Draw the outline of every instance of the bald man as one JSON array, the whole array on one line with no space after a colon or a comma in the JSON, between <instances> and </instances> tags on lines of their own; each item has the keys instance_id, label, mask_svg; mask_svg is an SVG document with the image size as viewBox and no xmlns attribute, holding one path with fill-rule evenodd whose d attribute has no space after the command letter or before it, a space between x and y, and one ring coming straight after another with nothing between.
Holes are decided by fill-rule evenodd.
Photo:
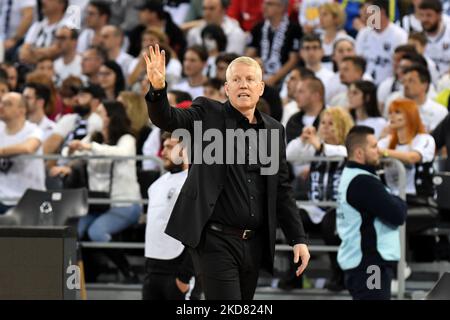
<instances>
[{"instance_id":1,"label":"bald man","mask_svg":"<svg viewBox=\"0 0 450 320\"><path fill-rule=\"evenodd\" d=\"M131 62L133 61L134 57L123 51L122 48L124 39L124 35L122 30L116 26L112 25L107 25L102 28L100 33L101 39L101 46L107 53L108 59L114 61L120 65L125 78L129 75L130 71L129 72Z\"/></svg>"},{"instance_id":2,"label":"bald man","mask_svg":"<svg viewBox=\"0 0 450 320\"><path fill-rule=\"evenodd\" d=\"M21 197L27 188L31 188L41 190L45 190L45 172L43 159L23 159L16 157L20 155L42 154L42 150L41 146L43 133L38 126L26 120L26 104L21 94L11 92L3 95L0 101L0 214L4 213L14 205L15 201L9 201L4 199L16 199Z\"/></svg>"}]
</instances>

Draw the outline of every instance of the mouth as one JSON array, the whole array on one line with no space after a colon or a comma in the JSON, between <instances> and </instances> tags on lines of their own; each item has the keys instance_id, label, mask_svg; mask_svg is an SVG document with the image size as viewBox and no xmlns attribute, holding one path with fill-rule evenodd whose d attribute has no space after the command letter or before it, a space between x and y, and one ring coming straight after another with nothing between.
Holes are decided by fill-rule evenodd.
<instances>
[{"instance_id":1,"label":"mouth","mask_svg":"<svg viewBox=\"0 0 450 320\"><path fill-rule=\"evenodd\" d=\"M238 98L249 98L250 96L251 95L244 93L240 93L242 94L238 94Z\"/></svg>"}]
</instances>

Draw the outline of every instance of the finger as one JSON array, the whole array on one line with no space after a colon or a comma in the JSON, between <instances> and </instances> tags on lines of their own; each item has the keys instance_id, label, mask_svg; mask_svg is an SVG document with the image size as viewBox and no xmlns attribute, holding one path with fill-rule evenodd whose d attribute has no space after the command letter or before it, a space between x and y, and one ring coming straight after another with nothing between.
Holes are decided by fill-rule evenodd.
<instances>
[{"instance_id":1,"label":"finger","mask_svg":"<svg viewBox=\"0 0 450 320\"><path fill-rule=\"evenodd\" d=\"M150 61L153 61L151 62L155 61L155 52L153 46L150 46L149 53L150 51Z\"/></svg>"},{"instance_id":2,"label":"finger","mask_svg":"<svg viewBox=\"0 0 450 320\"><path fill-rule=\"evenodd\" d=\"M161 64L163 65L161 66L165 73L165 60L166 62L165 52L163 49L161 53L162 55Z\"/></svg>"},{"instance_id":3,"label":"finger","mask_svg":"<svg viewBox=\"0 0 450 320\"><path fill-rule=\"evenodd\" d=\"M147 66L150 64L150 60L147 53L145 52L143 52L142 55L145 61Z\"/></svg>"},{"instance_id":4,"label":"finger","mask_svg":"<svg viewBox=\"0 0 450 320\"><path fill-rule=\"evenodd\" d=\"M158 59L160 56L160 51L159 44L156 44L155 47L155 54Z\"/></svg>"},{"instance_id":5,"label":"finger","mask_svg":"<svg viewBox=\"0 0 450 320\"><path fill-rule=\"evenodd\" d=\"M303 256L302 259L302 263L298 268L296 273L297 275L298 276L302 274L306 268L309 262L309 257L307 257Z\"/></svg>"},{"instance_id":6,"label":"finger","mask_svg":"<svg viewBox=\"0 0 450 320\"><path fill-rule=\"evenodd\" d=\"M294 262L296 265L299 261L299 252L298 250L294 250Z\"/></svg>"}]
</instances>

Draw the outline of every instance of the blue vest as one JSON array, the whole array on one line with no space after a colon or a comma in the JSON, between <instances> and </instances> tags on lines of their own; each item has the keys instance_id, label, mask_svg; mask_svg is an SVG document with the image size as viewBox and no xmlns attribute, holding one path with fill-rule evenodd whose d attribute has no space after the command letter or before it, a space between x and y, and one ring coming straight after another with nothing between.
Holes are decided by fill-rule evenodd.
<instances>
[{"instance_id":1,"label":"blue vest","mask_svg":"<svg viewBox=\"0 0 450 320\"><path fill-rule=\"evenodd\" d=\"M379 180L379 177L367 171L361 169L344 167L338 189L337 200L338 204L336 218L336 224L338 235L342 241L338 253L337 260L340 266L344 270L349 270L360 266L364 266L365 262L374 261L375 255L386 261L398 261L400 258L400 237L399 228L387 224L383 222L378 218L364 212L362 214L358 211L347 202L347 190L352 180L357 176L361 174L370 175ZM364 223L375 230L374 235L375 239L367 239L372 236L361 233L361 227ZM370 243L375 243L375 248L371 247Z\"/></svg>"}]
</instances>

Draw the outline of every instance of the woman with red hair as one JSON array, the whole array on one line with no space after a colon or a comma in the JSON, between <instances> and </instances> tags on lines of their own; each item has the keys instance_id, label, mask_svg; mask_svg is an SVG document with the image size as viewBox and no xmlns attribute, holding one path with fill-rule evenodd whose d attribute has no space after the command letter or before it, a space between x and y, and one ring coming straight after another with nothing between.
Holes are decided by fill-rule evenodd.
<instances>
[{"instance_id":1,"label":"woman with red hair","mask_svg":"<svg viewBox=\"0 0 450 320\"><path fill-rule=\"evenodd\" d=\"M391 103L389 110L389 124L391 132L388 136L382 139L378 142L379 152L383 157L388 157L400 160L405 165L406 173L406 194L410 199L416 196L422 196L426 197L431 196L433 191L432 180L433 169L432 164L435 153L435 142L432 136L426 133L425 127L421 121L417 105L413 100L405 99L397 99ZM395 194L398 194L398 173L393 166L388 165L385 169L385 175L387 184Z\"/></svg>"}]
</instances>

